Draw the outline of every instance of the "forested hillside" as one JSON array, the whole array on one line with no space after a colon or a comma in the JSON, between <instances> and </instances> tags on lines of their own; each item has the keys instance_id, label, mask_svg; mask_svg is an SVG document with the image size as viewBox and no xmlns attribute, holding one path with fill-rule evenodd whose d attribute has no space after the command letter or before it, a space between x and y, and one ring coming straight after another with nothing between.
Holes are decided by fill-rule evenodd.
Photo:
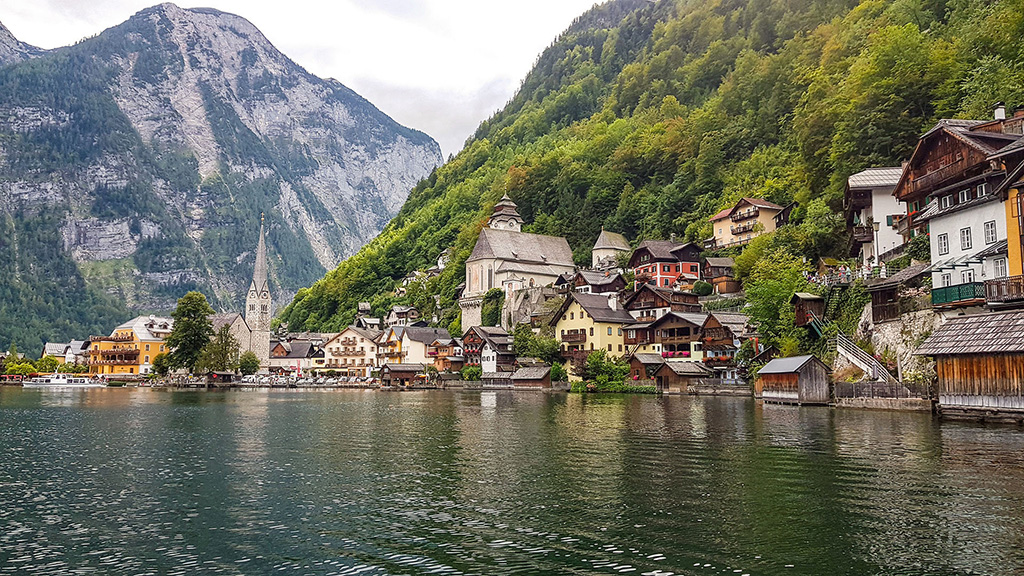
<instances>
[{"instance_id":1,"label":"forested hillside","mask_svg":"<svg viewBox=\"0 0 1024 576\"><path fill-rule=\"evenodd\" d=\"M507 107L482 124L463 152L416 186L405 205L380 236L309 289L301 291L281 316L292 329L339 329L352 319L356 302L370 299L379 313L396 300L389 292L409 271L426 268L444 248L455 246L454 262L438 277L411 287L405 299L428 314L438 307L452 320L453 295L464 274L464 262L493 203L507 191L534 232L566 236L579 263L589 262L589 250L602 225L634 241L678 235L694 241L711 235L707 217L744 196L763 197L783 205L798 199L797 224L750 248L740 267L750 274L762 253L782 261L835 253L845 248L840 210L845 177L868 166L897 164L908 156L920 133L941 117L990 117L994 103L1004 100L1011 108L1024 102L1024 0L771 0L663 1L615 0L586 13L546 50Z\"/></svg>"}]
</instances>

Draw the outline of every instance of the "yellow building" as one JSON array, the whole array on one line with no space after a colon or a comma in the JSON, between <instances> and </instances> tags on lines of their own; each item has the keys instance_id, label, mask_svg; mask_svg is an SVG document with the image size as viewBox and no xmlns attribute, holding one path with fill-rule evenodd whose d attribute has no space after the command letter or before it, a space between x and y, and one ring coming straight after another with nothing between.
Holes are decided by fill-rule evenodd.
<instances>
[{"instance_id":1,"label":"yellow building","mask_svg":"<svg viewBox=\"0 0 1024 576\"><path fill-rule=\"evenodd\" d=\"M152 360L159 354L167 351L164 342L173 327L173 319L151 316L140 316L115 328L110 336L94 336L90 339L88 364L91 375L137 375L150 373L152 367Z\"/></svg>"},{"instance_id":2,"label":"yellow building","mask_svg":"<svg viewBox=\"0 0 1024 576\"><path fill-rule=\"evenodd\" d=\"M625 353L624 342L624 327L634 323L635 319L619 304L615 295L599 295L573 292L569 294L565 302L552 321L556 338L565 357L584 359L591 351L604 350L611 356L621 356ZM570 364L570 377L577 379L572 373Z\"/></svg>"},{"instance_id":3,"label":"yellow building","mask_svg":"<svg viewBox=\"0 0 1024 576\"><path fill-rule=\"evenodd\" d=\"M1010 188L1007 193L1008 197L1006 204L1008 245L1007 250L1007 274L1011 277L1024 275L1024 225L1024 187Z\"/></svg>"},{"instance_id":4,"label":"yellow building","mask_svg":"<svg viewBox=\"0 0 1024 576\"><path fill-rule=\"evenodd\" d=\"M708 241L709 246L717 249L744 245L761 234L774 231L777 226L775 217L785 208L763 199L753 198L743 198L732 207L723 210L709 219L713 228L713 238Z\"/></svg>"}]
</instances>

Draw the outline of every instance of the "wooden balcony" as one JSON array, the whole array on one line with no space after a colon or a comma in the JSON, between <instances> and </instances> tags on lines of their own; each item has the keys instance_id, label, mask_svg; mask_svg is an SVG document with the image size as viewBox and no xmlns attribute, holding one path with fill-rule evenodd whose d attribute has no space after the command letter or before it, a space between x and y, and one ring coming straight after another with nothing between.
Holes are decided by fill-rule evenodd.
<instances>
[{"instance_id":1,"label":"wooden balcony","mask_svg":"<svg viewBox=\"0 0 1024 576\"><path fill-rule=\"evenodd\" d=\"M89 341L96 342L130 342L134 340L134 335L129 334L125 335L103 336L91 336Z\"/></svg>"},{"instance_id":2,"label":"wooden balcony","mask_svg":"<svg viewBox=\"0 0 1024 576\"><path fill-rule=\"evenodd\" d=\"M972 282L957 285L935 288L932 289L932 303L933 307L954 307L974 305L984 303L986 296L984 282Z\"/></svg>"},{"instance_id":3,"label":"wooden balcony","mask_svg":"<svg viewBox=\"0 0 1024 576\"><path fill-rule=\"evenodd\" d=\"M139 355L140 351L137 349L111 349L107 350L91 351L94 353L99 353L99 355L107 357L112 356L122 356L126 358L131 357L134 361Z\"/></svg>"},{"instance_id":4,"label":"wooden balcony","mask_svg":"<svg viewBox=\"0 0 1024 576\"><path fill-rule=\"evenodd\" d=\"M752 231L757 223L755 222L749 222L740 226L730 227L730 230L733 235L737 235Z\"/></svg>"},{"instance_id":5,"label":"wooden balcony","mask_svg":"<svg viewBox=\"0 0 1024 576\"><path fill-rule=\"evenodd\" d=\"M966 168L966 163L965 159L961 158L951 163L913 178L910 183L910 189L914 195L928 193L937 188L941 184L947 180L960 175Z\"/></svg>"},{"instance_id":6,"label":"wooden balcony","mask_svg":"<svg viewBox=\"0 0 1024 576\"><path fill-rule=\"evenodd\" d=\"M581 331L577 332L568 332L560 338L562 342L568 344L572 344L583 343L587 341L587 336L586 332Z\"/></svg>"},{"instance_id":7,"label":"wooden balcony","mask_svg":"<svg viewBox=\"0 0 1024 576\"><path fill-rule=\"evenodd\" d=\"M853 227L852 233L854 241L860 243L869 243L873 241L873 228L870 226L859 225Z\"/></svg>"},{"instance_id":8,"label":"wooden balcony","mask_svg":"<svg viewBox=\"0 0 1024 576\"><path fill-rule=\"evenodd\" d=\"M1024 275L1016 276L985 281L984 285L985 299L990 304L1001 304L1020 303L1024 304Z\"/></svg>"},{"instance_id":9,"label":"wooden balcony","mask_svg":"<svg viewBox=\"0 0 1024 576\"><path fill-rule=\"evenodd\" d=\"M731 215L730 219L735 222L754 218L758 218L760 212L758 207L753 207L742 211L740 211L732 215Z\"/></svg>"}]
</instances>

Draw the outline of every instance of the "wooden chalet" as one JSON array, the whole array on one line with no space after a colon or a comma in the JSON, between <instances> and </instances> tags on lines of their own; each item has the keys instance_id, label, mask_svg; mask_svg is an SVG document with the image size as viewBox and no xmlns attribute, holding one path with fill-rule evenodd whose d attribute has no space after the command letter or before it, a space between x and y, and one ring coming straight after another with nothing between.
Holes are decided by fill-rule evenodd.
<instances>
[{"instance_id":1,"label":"wooden chalet","mask_svg":"<svg viewBox=\"0 0 1024 576\"><path fill-rule=\"evenodd\" d=\"M828 404L831 399L830 369L813 355L785 358L776 358L764 365L758 373L755 389L755 396L767 402L804 405L809 404Z\"/></svg>"},{"instance_id":2,"label":"wooden chalet","mask_svg":"<svg viewBox=\"0 0 1024 576\"><path fill-rule=\"evenodd\" d=\"M794 322L795 326L800 327L807 326L811 324L814 317L821 319L823 318L825 309L825 300L820 296L808 293L798 292L791 297L790 304L795 307L795 318Z\"/></svg>"},{"instance_id":3,"label":"wooden chalet","mask_svg":"<svg viewBox=\"0 0 1024 576\"><path fill-rule=\"evenodd\" d=\"M1015 421L1024 424L1024 311L1017 311L955 317L948 321L927 338L915 353L935 357L938 385L938 411L942 417L960 417Z\"/></svg>"},{"instance_id":4,"label":"wooden chalet","mask_svg":"<svg viewBox=\"0 0 1024 576\"><path fill-rule=\"evenodd\" d=\"M550 376L551 368L547 366L536 366L534 367L522 367L515 371L511 376L511 381L514 388L521 389L547 389L551 388L551 381Z\"/></svg>"},{"instance_id":5,"label":"wooden chalet","mask_svg":"<svg viewBox=\"0 0 1024 576\"><path fill-rule=\"evenodd\" d=\"M693 293L662 288L649 285L640 285L636 291L626 297L623 307L639 322L651 322L670 312L689 312L696 313L702 310L698 297Z\"/></svg>"},{"instance_id":6,"label":"wooden chalet","mask_svg":"<svg viewBox=\"0 0 1024 576\"><path fill-rule=\"evenodd\" d=\"M409 387L426 382L425 367L423 364L396 364L386 363L381 370L381 379L382 385L398 388L401 387Z\"/></svg>"},{"instance_id":7,"label":"wooden chalet","mask_svg":"<svg viewBox=\"0 0 1024 576\"><path fill-rule=\"evenodd\" d=\"M1006 167L1000 162L994 160L1001 150L1019 140L1024 118L1001 119L997 111L997 119L992 121L976 120L942 119L920 138L893 192L894 196L906 205L906 215L901 217L896 225L899 232L908 240L922 230L926 224L918 219L928 202L928 198L949 188L953 191L964 185L975 185L994 179L1000 181L1005 177Z\"/></svg>"},{"instance_id":8,"label":"wooden chalet","mask_svg":"<svg viewBox=\"0 0 1024 576\"><path fill-rule=\"evenodd\" d=\"M668 312L660 318L651 323L649 328L653 333L653 343L658 344L662 357L671 358L688 359L698 361L702 360L700 332L708 317L707 313L675 312Z\"/></svg>"},{"instance_id":9,"label":"wooden chalet","mask_svg":"<svg viewBox=\"0 0 1024 576\"><path fill-rule=\"evenodd\" d=\"M634 380L653 380L655 375L665 361L661 354L657 353L637 353L630 356L629 360L630 366L630 377Z\"/></svg>"},{"instance_id":10,"label":"wooden chalet","mask_svg":"<svg viewBox=\"0 0 1024 576\"><path fill-rule=\"evenodd\" d=\"M654 375L654 380L658 391L668 394L687 394L691 388L698 384L701 380L712 377L713 372L698 362L691 362L675 360L667 360L659 366Z\"/></svg>"},{"instance_id":11,"label":"wooden chalet","mask_svg":"<svg viewBox=\"0 0 1024 576\"><path fill-rule=\"evenodd\" d=\"M733 258L721 257L709 257L705 259L702 274L704 280L712 284L714 288L715 293L722 294L731 294L739 292L743 289L739 280L735 279L735 264Z\"/></svg>"},{"instance_id":12,"label":"wooden chalet","mask_svg":"<svg viewBox=\"0 0 1024 576\"><path fill-rule=\"evenodd\" d=\"M736 380L739 376L738 369L735 358L741 344L752 336L747 329L748 317L740 313L710 312L704 322L699 333L704 365L714 371L715 377L724 380Z\"/></svg>"},{"instance_id":13,"label":"wooden chalet","mask_svg":"<svg viewBox=\"0 0 1024 576\"><path fill-rule=\"evenodd\" d=\"M890 277L872 282L866 287L871 297L872 313L872 320L875 324L898 319L904 311L912 311L913 306L901 306L901 298L904 292L909 289L920 288L926 275L927 264L917 264L904 269Z\"/></svg>"},{"instance_id":14,"label":"wooden chalet","mask_svg":"<svg viewBox=\"0 0 1024 576\"><path fill-rule=\"evenodd\" d=\"M586 270L577 272L571 281L571 289L577 292L596 294L614 294L624 290L626 286L626 282L622 275L611 271L589 271Z\"/></svg>"}]
</instances>

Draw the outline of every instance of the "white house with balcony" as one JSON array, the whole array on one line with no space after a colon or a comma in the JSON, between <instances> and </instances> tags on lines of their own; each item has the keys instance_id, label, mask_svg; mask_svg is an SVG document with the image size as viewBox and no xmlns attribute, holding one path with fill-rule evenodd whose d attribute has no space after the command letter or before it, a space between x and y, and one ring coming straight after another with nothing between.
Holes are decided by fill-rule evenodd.
<instances>
[{"instance_id":1,"label":"white house with balcony","mask_svg":"<svg viewBox=\"0 0 1024 576\"><path fill-rule=\"evenodd\" d=\"M935 308L945 308L981 305L985 303L984 281L1007 276L1007 238L1005 205L994 191L997 182L983 176L975 179L969 179L930 194L930 202L918 221L928 223L930 239L931 264L928 269L932 278L932 303Z\"/></svg>"},{"instance_id":2,"label":"white house with balcony","mask_svg":"<svg viewBox=\"0 0 1024 576\"><path fill-rule=\"evenodd\" d=\"M895 225L899 218L906 213L906 208L893 196L893 192L902 174L903 167L878 167L865 170L849 177L844 199L844 207L846 212L847 224L852 233L851 256L858 256L865 267L874 266L889 260L891 256L895 256L904 243L904 238L896 229Z\"/></svg>"}]
</instances>

